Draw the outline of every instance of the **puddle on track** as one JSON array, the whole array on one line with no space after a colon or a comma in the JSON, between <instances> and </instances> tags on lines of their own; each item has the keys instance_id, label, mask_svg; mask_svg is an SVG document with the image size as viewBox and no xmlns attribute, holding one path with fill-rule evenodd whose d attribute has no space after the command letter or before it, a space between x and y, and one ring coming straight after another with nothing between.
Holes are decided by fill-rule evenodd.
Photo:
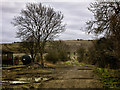
<instances>
[{"instance_id":1,"label":"puddle on track","mask_svg":"<svg viewBox=\"0 0 120 90\"><path fill-rule=\"evenodd\" d=\"M43 78L43 77L39 77L39 78L16 78L17 79L16 81L10 81L10 80L8 81L8 80L2 81L2 83L8 83L8 84L12 84L12 85L18 85L18 84L27 84L33 82L37 83L37 82L41 82L41 81L48 81L48 80L51 80L51 78ZM19 80L17 81L17 80Z\"/></svg>"},{"instance_id":2,"label":"puddle on track","mask_svg":"<svg viewBox=\"0 0 120 90\"><path fill-rule=\"evenodd\" d=\"M42 81L46 81L50 79L51 78L46 78L40 77L38 78L18 78L18 80L23 81L33 81L37 82Z\"/></svg>"},{"instance_id":3,"label":"puddle on track","mask_svg":"<svg viewBox=\"0 0 120 90\"><path fill-rule=\"evenodd\" d=\"M12 84L26 84L31 82L23 81L9 81L11 85Z\"/></svg>"},{"instance_id":4,"label":"puddle on track","mask_svg":"<svg viewBox=\"0 0 120 90\"><path fill-rule=\"evenodd\" d=\"M26 84L31 82L23 81L2 81L2 83L7 83L16 85L19 84Z\"/></svg>"}]
</instances>

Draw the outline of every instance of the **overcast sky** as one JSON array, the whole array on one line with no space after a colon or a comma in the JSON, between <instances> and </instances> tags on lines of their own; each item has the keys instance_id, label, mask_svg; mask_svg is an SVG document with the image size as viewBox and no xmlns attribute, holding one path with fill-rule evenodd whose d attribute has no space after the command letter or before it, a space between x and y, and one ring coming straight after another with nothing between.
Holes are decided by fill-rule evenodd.
<instances>
[{"instance_id":1,"label":"overcast sky","mask_svg":"<svg viewBox=\"0 0 120 90\"><path fill-rule=\"evenodd\" d=\"M18 38L16 38L16 34L17 28L14 27L11 23L12 19L13 21L14 16L16 16L20 15L20 13L21 9L25 9L26 3L29 2L33 2L37 3L42 2L42 4L53 7L56 11L61 11L64 15L63 23L67 24L66 27L66 31L64 33L60 34L58 38L55 39L60 40L70 40L83 39L87 40L88 39L93 39L94 37L93 35L89 35L86 33L80 30L82 28L84 29L86 27L85 22L92 19L93 17L92 13L86 8L90 6L88 5L95 0L92 0L60 0L28 0L10 0L2 0L0 3L0 9L1 14L0 25L0 30L1 28L0 34L2 34L2 37L0 37L3 43L8 42L20 41L20 39Z\"/></svg>"}]
</instances>

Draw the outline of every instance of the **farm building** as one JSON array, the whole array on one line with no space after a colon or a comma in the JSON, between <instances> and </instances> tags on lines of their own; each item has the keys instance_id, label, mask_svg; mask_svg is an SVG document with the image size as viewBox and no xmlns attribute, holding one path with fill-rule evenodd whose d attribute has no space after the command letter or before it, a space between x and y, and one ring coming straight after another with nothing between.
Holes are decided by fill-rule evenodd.
<instances>
[{"instance_id":1,"label":"farm building","mask_svg":"<svg viewBox=\"0 0 120 90\"><path fill-rule=\"evenodd\" d=\"M2 50L2 64L5 65L3 64L8 65L13 65L13 52L8 51L4 50Z\"/></svg>"},{"instance_id":2,"label":"farm building","mask_svg":"<svg viewBox=\"0 0 120 90\"><path fill-rule=\"evenodd\" d=\"M2 52L2 56L1 54L2 60L2 64L5 65L10 65L19 64L20 58L20 57L24 55L24 53L19 53L19 50L17 48L16 46L15 48L16 44L13 48L12 44L2 44L0 45L0 49ZM17 59L19 60L15 61L17 57Z\"/></svg>"}]
</instances>

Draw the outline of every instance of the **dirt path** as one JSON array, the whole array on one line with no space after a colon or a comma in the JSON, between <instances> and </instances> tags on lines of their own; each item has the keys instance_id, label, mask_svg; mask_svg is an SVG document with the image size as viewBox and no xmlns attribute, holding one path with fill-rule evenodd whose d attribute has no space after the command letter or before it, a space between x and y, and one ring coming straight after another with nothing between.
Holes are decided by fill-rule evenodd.
<instances>
[{"instance_id":1,"label":"dirt path","mask_svg":"<svg viewBox=\"0 0 120 90\"><path fill-rule=\"evenodd\" d=\"M88 67L82 66L73 66L75 67L63 68L65 69L61 68L63 69L60 68L59 70L55 71L56 72L55 75L56 78L53 80L49 80L51 81L46 82L40 86L43 88L102 88L102 86L99 82L94 74L92 69Z\"/></svg>"},{"instance_id":2,"label":"dirt path","mask_svg":"<svg viewBox=\"0 0 120 90\"><path fill-rule=\"evenodd\" d=\"M43 69L36 68L38 69L24 68L19 68L6 70L3 70L2 80L3 84L3 88L102 88L102 86L99 82L94 74L92 69L90 67L80 66L67 66L61 65L63 66L55 66L55 69L51 68ZM20 83L17 82L20 81Z\"/></svg>"}]
</instances>

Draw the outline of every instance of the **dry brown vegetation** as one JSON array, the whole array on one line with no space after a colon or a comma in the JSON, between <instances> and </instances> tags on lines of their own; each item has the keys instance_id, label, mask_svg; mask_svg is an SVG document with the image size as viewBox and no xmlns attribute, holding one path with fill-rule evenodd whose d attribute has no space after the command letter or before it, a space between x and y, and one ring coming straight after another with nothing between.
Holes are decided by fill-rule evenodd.
<instances>
[{"instance_id":1,"label":"dry brown vegetation","mask_svg":"<svg viewBox=\"0 0 120 90\"><path fill-rule=\"evenodd\" d=\"M79 41L75 40L63 40L66 44L67 45L71 46L70 47L70 51L72 52L76 51L79 47L82 47L87 49L94 44L92 42L94 41L83 40ZM21 51L20 43L22 42L15 42L17 43L12 43L6 44L8 43L4 44L1 44L0 46L3 46L1 47L3 51L4 50L10 51L14 53L24 53L24 51ZM49 43L49 41L46 46L47 49L50 44Z\"/></svg>"}]
</instances>

